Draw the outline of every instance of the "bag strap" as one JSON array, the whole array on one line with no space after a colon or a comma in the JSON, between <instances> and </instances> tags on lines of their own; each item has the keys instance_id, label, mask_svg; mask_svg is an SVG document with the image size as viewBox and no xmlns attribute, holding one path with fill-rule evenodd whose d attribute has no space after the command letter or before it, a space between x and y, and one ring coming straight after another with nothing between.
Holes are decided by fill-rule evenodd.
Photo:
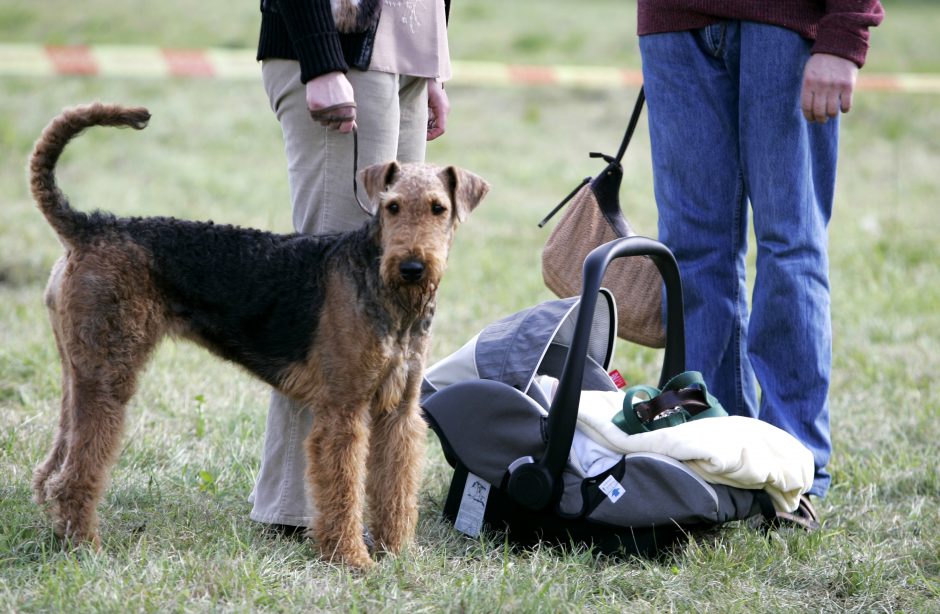
<instances>
[{"instance_id":1,"label":"bag strap","mask_svg":"<svg viewBox=\"0 0 940 614\"><path fill-rule=\"evenodd\" d=\"M616 158L618 162L622 160L639 120L645 100L645 90L641 85L630 121Z\"/></svg>"},{"instance_id":2,"label":"bag strap","mask_svg":"<svg viewBox=\"0 0 940 614\"><path fill-rule=\"evenodd\" d=\"M645 92L643 87L641 87L638 94L628 125L618 151L616 155L612 157L598 152L592 152L588 155L593 158L601 158L610 163L615 163L620 164L632 138L639 120L645 100Z\"/></svg>"},{"instance_id":3,"label":"bag strap","mask_svg":"<svg viewBox=\"0 0 940 614\"><path fill-rule=\"evenodd\" d=\"M537 225L541 228L589 182L597 195L597 199L603 214L615 232L620 237L626 237L632 234L620 209L618 195L622 173L621 162L636 129L645 101L645 92L641 86L629 122L617 153L613 156L597 152L591 152L588 157L604 159L608 164L604 171L591 181L591 177L586 177L576 188L548 213Z\"/></svg>"},{"instance_id":4,"label":"bag strap","mask_svg":"<svg viewBox=\"0 0 940 614\"><path fill-rule=\"evenodd\" d=\"M590 182L592 178L590 177L586 177L557 205L539 222L538 227L540 228L544 227L547 222L582 189L581 188Z\"/></svg>"}]
</instances>

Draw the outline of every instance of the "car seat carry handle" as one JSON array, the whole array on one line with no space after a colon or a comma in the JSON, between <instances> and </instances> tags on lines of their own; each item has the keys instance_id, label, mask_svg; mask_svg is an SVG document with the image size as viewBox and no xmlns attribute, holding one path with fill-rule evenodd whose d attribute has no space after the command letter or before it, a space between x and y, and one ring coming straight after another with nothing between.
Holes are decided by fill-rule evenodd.
<instances>
[{"instance_id":1,"label":"car seat carry handle","mask_svg":"<svg viewBox=\"0 0 940 614\"><path fill-rule=\"evenodd\" d=\"M597 298L605 272L614 259L633 256L649 256L657 267L665 283L667 300L666 339L665 352L659 386L663 387L671 377L685 370L684 316L681 283L677 264L671 251L660 242L642 236L633 236L614 240L596 248L586 257L583 269L583 284L578 315L572 340L565 362L556 394L550 406L547 427L548 442L545 453L539 461L522 465L510 474L508 486L509 494L517 503L536 510L542 509L551 502L569 455L576 425L585 363Z\"/></svg>"}]
</instances>

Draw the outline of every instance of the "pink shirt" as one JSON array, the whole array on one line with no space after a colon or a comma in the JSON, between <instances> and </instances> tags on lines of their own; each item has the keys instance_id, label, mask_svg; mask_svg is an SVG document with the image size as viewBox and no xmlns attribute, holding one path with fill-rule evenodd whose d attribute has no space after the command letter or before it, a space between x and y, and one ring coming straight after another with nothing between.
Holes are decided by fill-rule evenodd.
<instances>
[{"instance_id":1,"label":"pink shirt","mask_svg":"<svg viewBox=\"0 0 940 614\"><path fill-rule=\"evenodd\" d=\"M444 4L444 0L383 0L382 11L377 29L369 70L412 76L433 78L443 81L450 79L451 73Z\"/></svg>"}]
</instances>

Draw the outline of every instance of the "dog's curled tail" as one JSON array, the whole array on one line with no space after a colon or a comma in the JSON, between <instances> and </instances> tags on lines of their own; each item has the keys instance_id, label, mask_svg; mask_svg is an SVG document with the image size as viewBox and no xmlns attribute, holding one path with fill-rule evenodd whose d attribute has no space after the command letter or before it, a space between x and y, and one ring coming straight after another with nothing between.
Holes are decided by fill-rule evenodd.
<instances>
[{"instance_id":1,"label":"dog's curled tail","mask_svg":"<svg viewBox=\"0 0 940 614\"><path fill-rule=\"evenodd\" d=\"M38 207L61 238L67 241L78 234L87 216L71 208L66 197L56 185L55 168L58 160L68 142L87 128L95 126L131 127L138 130L145 128L150 118L149 110L141 107L126 107L110 104L94 103L66 109L48 124L35 144L29 163L30 188Z\"/></svg>"}]
</instances>

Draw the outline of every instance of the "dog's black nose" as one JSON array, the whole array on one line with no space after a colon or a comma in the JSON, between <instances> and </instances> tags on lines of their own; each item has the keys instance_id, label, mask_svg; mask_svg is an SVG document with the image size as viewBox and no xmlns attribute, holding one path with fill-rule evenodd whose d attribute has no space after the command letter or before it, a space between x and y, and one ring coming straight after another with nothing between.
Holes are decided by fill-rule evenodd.
<instances>
[{"instance_id":1,"label":"dog's black nose","mask_svg":"<svg viewBox=\"0 0 940 614\"><path fill-rule=\"evenodd\" d=\"M425 270L425 266L422 262L415 260L407 260L400 263L399 268L400 273L403 280L410 283L420 281L423 276Z\"/></svg>"}]
</instances>

